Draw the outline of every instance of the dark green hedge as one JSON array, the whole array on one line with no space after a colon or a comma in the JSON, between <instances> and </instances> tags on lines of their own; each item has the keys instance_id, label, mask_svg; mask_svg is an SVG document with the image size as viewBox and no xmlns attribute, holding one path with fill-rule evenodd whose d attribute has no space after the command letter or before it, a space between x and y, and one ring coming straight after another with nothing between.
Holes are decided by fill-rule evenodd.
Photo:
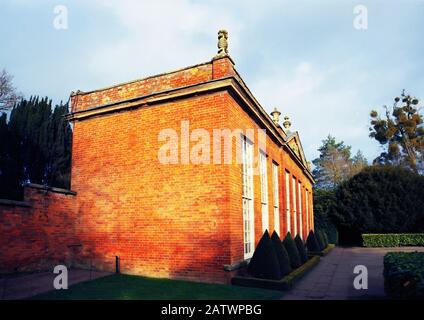
<instances>
[{"instance_id":1,"label":"dark green hedge","mask_svg":"<svg viewBox=\"0 0 424 320\"><path fill-rule=\"evenodd\" d=\"M307 252L305 246L305 245L299 234L295 237L294 241L298 250L302 265L304 263L308 260L308 258Z\"/></svg>"},{"instance_id":2,"label":"dark green hedge","mask_svg":"<svg viewBox=\"0 0 424 320\"><path fill-rule=\"evenodd\" d=\"M321 251L326 248L326 246L323 234L321 230L316 230L316 237L320 250Z\"/></svg>"},{"instance_id":3,"label":"dark green hedge","mask_svg":"<svg viewBox=\"0 0 424 320\"><path fill-rule=\"evenodd\" d=\"M284 240L283 239L283 244L288 253L292 269L294 269L298 268L302 264L300 256L296 245L294 241L291 236L290 232L288 232Z\"/></svg>"},{"instance_id":4,"label":"dark green hedge","mask_svg":"<svg viewBox=\"0 0 424 320\"><path fill-rule=\"evenodd\" d=\"M424 246L424 233L418 234L362 234L362 242L364 247L388 247L411 246Z\"/></svg>"},{"instance_id":5,"label":"dark green hedge","mask_svg":"<svg viewBox=\"0 0 424 320\"><path fill-rule=\"evenodd\" d=\"M318 189L314 189L314 194L313 198L314 204L314 221L315 229L319 229L324 231L327 234L329 243L338 244L339 238L338 231L331 217L331 211L336 202L335 194L335 190Z\"/></svg>"},{"instance_id":6,"label":"dark green hedge","mask_svg":"<svg viewBox=\"0 0 424 320\"><path fill-rule=\"evenodd\" d=\"M307 238L307 247L308 251L313 252L318 252L320 251L320 247L317 240L315 235L313 231L311 230Z\"/></svg>"},{"instance_id":7,"label":"dark green hedge","mask_svg":"<svg viewBox=\"0 0 424 320\"><path fill-rule=\"evenodd\" d=\"M279 263L276 251L275 252L274 246L267 230L266 230L259 242L256 248L248 266L248 273L253 276L257 278L270 279L281 279L282 275L281 275Z\"/></svg>"},{"instance_id":8,"label":"dark green hedge","mask_svg":"<svg viewBox=\"0 0 424 320\"><path fill-rule=\"evenodd\" d=\"M373 166L367 168L339 186L335 192L335 199L328 214L337 227L340 234L340 243L348 245L348 241L361 243L361 234L415 233L424 233L424 175L419 175L400 167L386 166ZM315 228L319 228L315 223Z\"/></svg>"},{"instance_id":9,"label":"dark green hedge","mask_svg":"<svg viewBox=\"0 0 424 320\"><path fill-rule=\"evenodd\" d=\"M292 270L290 263L290 259L288 254L281 240L275 230L272 234L271 238L279 263L280 270L281 276L284 276L290 273Z\"/></svg>"},{"instance_id":10,"label":"dark green hedge","mask_svg":"<svg viewBox=\"0 0 424 320\"><path fill-rule=\"evenodd\" d=\"M424 298L424 252L393 252L385 255L384 260L384 286L386 294L391 298L405 299Z\"/></svg>"}]
</instances>

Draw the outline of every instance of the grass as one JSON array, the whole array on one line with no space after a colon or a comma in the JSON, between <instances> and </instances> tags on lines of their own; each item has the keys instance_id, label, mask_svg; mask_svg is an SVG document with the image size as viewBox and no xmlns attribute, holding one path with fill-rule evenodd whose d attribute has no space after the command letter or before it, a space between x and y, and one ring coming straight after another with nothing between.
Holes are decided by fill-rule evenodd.
<instances>
[{"instance_id":1,"label":"grass","mask_svg":"<svg viewBox=\"0 0 424 320\"><path fill-rule=\"evenodd\" d=\"M197 300L267 300L278 299L281 297L281 293L277 291L217 284L208 284L165 279L158 279L126 275L112 275L106 277L73 285L66 290L58 290L36 296L32 299L41 300L148 300L186 300L190 299Z\"/></svg>"}]
</instances>

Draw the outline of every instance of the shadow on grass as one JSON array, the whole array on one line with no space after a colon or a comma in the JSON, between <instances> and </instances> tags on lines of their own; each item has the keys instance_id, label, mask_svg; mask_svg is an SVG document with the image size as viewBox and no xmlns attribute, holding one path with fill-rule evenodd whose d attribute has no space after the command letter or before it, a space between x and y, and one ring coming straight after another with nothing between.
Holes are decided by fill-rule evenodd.
<instances>
[{"instance_id":1,"label":"shadow on grass","mask_svg":"<svg viewBox=\"0 0 424 320\"><path fill-rule=\"evenodd\" d=\"M216 284L209 284L175 280L147 278L146 277L125 275L112 275L102 278L77 284L72 286L66 290L60 290L38 295L32 298L34 300L190 300L243 300L247 299L254 300L269 300L281 298L282 294L278 291L250 288L244 288L235 286Z\"/></svg>"}]
</instances>

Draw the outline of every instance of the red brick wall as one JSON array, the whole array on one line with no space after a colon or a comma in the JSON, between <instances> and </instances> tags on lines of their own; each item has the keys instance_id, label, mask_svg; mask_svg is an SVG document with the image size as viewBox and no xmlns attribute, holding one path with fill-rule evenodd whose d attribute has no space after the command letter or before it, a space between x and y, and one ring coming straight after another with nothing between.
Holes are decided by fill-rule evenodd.
<instances>
[{"instance_id":1,"label":"red brick wall","mask_svg":"<svg viewBox=\"0 0 424 320\"><path fill-rule=\"evenodd\" d=\"M0 231L8 237L1 237L1 248L12 242L14 249L1 258L9 269L50 264L61 259L77 265L112 271L115 267L115 256L121 256L121 272L158 277L180 278L214 282L227 282L231 273L223 271L223 266L243 261L243 226L241 165L235 162L236 145L233 146L233 164L223 164L160 164L158 152L163 143L158 138L162 129L174 129L180 139L189 138L181 134L181 121L189 121L190 130L203 129L211 134L214 129L259 129L258 123L225 89L154 105L142 106L121 112L109 113L74 121L72 172L72 189L78 192L78 196L48 193L28 189L26 197L32 204L31 208L0 208ZM229 76L238 77L230 59L224 58L212 62L171 73L72 97L72 111L80 111L103 104ZM285 220L285 198L284 173L287 169L311 191L311 184L290 154L276 143L272 135L267 135L269 215L270 231L274 230L273 211L272 159L280 166L280 233L283 237L287 231ZM255 237L257 243L262 233L259 174L254 177Z\"/></svg>"},{"instance_id":2,"label":"red brick wall","mask_svg":"<svg viewBox=\"0 0 424 320\"><path fill-rule=\"evenodd\" d=\"M75 224L76 220L75 213L75 196L57 193L36 188L25 187L25 200L30 206L8 205L0 204L0 272L8 272L42 270L50 270L59 263L65 263L69 265L78 253L79 247L74 245L81 244L76 236Z\"/></svg>"},{"instance_id":3,"label":"red brick wall","mask_svg":"<svg viewBox=\"0 0 424 320\"><path fill-rule=\"evenodd\" d=\"M228 247L229 239L227 210L228 204L227 166L212 165L160 164L157 151L164 143L157 140L161 129L174 129L182 140L180 129L182 120L190 120L190 130L201 128L210 131L225 125L226 110L224 93L215 93L165 104L75 122L73 146L72 189L78 191L78 236L82 239L83 245L92 248L96 267L109 269L113 265L105 265L103 261L112 262L116 254L120 256L122 272L161 277L200 279L206 281L224 281L223 265L230 262Z\"/></svg>"}]
</instances>

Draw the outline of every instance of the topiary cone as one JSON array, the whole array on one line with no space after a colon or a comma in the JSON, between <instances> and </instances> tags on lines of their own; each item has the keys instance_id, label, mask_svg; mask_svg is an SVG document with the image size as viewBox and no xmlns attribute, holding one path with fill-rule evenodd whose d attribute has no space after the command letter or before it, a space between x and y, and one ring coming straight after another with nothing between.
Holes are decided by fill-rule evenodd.
<instances>
[{"instance_id":1,"label":"topiary cone","mask_svg":"<svg viewBox=\"0 0 424 320\"><path fill-rule=\"evenodd\" d=\"M275 251L274 246L269 235L268 230L266 230L259 242L249 263L247 270L250 275L258 278L278 280L282 278L279 262Z\"/></svg>"},{"instance_id":2,"label":"topiary cone","mask_svg":"<svg viewBox=\"0 0 424 320\"><path fill-rule=\"evenodd\" d=\"M279 259L280 270L282 277L290 273L292 270L289 257L287 252L281 241L281 240L276 232L274 231L271 237L271 240L274 246L275 251L277 255L278 261Z\"/></svg>"},{"instance_id":3,"label":"topiary cone","mask_svg":"<svg viewBox=\"0 0 424 320\"><path fill-rule=\"evenodd\" d=\"M311 230L309 233L307 240L307 247L309 251L314 252L318 252L320 251L320 247L318 243L315 235L313 231Z\"/></svg>"},{"instance_id":4,"label":"topiary cone","mask_svg":"<svg viewBox=\"0 0 424 320\"><path fill-rule=\"evenodd\" d=\"M308 258L305 246L302 239L301 239L299 235L297 235L294 240L295 243L298 250L299 254L302 264L306 262L308 259Z\"/></svg>"},{"instance_id":5,"label":"topiary cone","mask_svg":"<svg viewBox=\"0 0 424 320\"><path fill-rule=\"evenodd\" d=\"M288 232L284 240L283 239L283 244L288 253L290 261L291 267L294 269L298 268L301 264L301 261L298 250L295 243L292 238L290 232Z\"/></svg>"}]
</instances>

